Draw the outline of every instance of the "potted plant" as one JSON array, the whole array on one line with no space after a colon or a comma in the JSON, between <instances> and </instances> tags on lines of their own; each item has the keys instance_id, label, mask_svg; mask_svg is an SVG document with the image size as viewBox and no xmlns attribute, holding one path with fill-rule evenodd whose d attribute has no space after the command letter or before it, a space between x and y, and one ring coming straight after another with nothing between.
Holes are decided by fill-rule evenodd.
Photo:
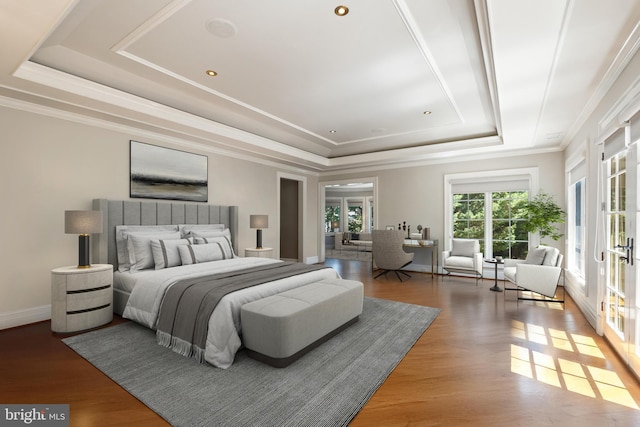
<instances>
[{"instance_id":1,"label":"potted plant","mask_svg":"<svg viewBox=\"0 0 640 427\"><path fill-rule=\"evenodd\" d=\"M555 224L561 224L565 222L566 213L557 205L552 196L543 192L541 192L531 200L522 202L518 205L519 213L522 218L528 218L528 220L524 225L525 230L532 233L539 233L541 239L549 237L557 241L563 234L556 228Z\"/></svg>"}]
</instances>

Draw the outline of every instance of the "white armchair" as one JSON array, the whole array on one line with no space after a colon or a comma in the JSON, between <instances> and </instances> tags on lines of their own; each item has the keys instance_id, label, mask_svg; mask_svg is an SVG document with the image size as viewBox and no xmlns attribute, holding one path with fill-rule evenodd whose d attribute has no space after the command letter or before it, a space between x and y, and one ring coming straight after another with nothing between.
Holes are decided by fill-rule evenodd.
<instances>
[{"instance_id":1,"label":"white armchair","mask_svg":"<svg viewBox=\"0 0 640 427\"><path fill-rule=\"evenodd\" d=\"M563 255L559 253L558 249L541 245L537 248L530 249L526 260L517 260L507 259L504 263L504 278L517 286L515 287L510 290L528 290L550 298L554 298L556 293L562 269ZM563 303L565 299L552 301ZM519 298L517 299L532 299L532 298Z\"/></svg>"},{"instance_id":2,"label":"white armchair","mask_svg":"<svg viewBox=\"0 0 640 427\"><path fill-rule=\"evenodd\" d=\"M447 271L448 276L451 272L474 275L476 278L476 286L478 283L478 279L482 277L483 255L480 251L480 245L478 240L474 239L461 239L453 238L451 250L442 252L443 265L443 269Z\"/></svg>"}]
</instances>

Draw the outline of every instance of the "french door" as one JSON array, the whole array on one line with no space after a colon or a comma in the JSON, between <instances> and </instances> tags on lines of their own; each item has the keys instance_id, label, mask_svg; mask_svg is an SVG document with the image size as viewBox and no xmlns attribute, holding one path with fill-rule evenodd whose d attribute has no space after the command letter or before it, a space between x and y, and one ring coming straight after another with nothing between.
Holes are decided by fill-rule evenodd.
<instances>
[{"instance_id":1,"label":"french door","mask_svg":"<svg viewBox=\"0 0 640 427\"><path fill-rule=\"evenodd\" d=\"M604 334L620 355L636 373L640 375L640 340L637 314L639 309L637 266L638 260L635 246L637 241L636 224L640 215L637 179L638 159L636 146L632 145L627 149L621 150L604 162L607 200L606 205L606 220L607 240L605 259L605 292L603 304L604 325Z\"/></svg>"}]
</instances>

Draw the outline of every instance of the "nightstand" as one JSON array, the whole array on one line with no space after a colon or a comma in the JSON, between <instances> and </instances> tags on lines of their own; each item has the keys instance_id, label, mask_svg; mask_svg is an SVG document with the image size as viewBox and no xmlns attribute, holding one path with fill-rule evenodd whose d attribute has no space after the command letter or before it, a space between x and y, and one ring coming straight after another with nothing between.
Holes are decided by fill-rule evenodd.
<instances>
[{"instance_id":1,"label":"nightstand","mask_svg":"<svg viewBox=\"0 0 640 427\"><path fill-rule=\"evenodd\" d=\"M95 264L88 268L78 268L74 266L57 268L52 270L52 304L51 327L52 331L64 333L84 330L94 328L111 322L113 318L113 266L108 264Z\"/></svg>"},{"instance_id":2,"label":"nightstand","mask_svg":"<svg viewBox=\"0 0 640 427\"><path fill-rule=\"evenodd\" d=\"M246 248L245 251L245 257L255 257L272 258L273 256L273 248L264 247L259 249L255 248Z\"/></svg>"}]
</instances>

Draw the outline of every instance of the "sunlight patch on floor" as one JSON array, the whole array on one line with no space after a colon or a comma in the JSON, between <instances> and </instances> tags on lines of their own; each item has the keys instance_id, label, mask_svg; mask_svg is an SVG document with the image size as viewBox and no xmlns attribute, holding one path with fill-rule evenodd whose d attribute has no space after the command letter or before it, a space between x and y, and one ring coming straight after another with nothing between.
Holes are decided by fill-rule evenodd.
<instances>
[{"instance_id":1,"label":"sunlight patch on floor","mask_svg":"<svg viewBox=\"0 0 640 427\"><path fill-rule=\"evenodd\" d=\"M521 298L529 298L535 300L524 300L533 304L534 306L547 308L557 310L564 310L562 303L554 301L550 298L541 295L531 291L519 290Z\"/></svg>"},{"instance_id":2,"label":"sunlight patch on floor","mask_svg":"<svg viewBox=\"0 0 640 427\"><path fill-rule=\"evenodd\" d=\"M556 354L564 351L598 359L605 359L604 355L593 338L556 329L543 327L518 321L512 321L512 335L515 339L525 341L521 344L511 344L511 372L543 383L588 397L608 401L638 410L640 408L615 372L587 364L564 359ZM548 347L548 351L541 350L540 345ZM532 348L528 348L527 344L531 344Z\"/></svg>"}]
</instances>

